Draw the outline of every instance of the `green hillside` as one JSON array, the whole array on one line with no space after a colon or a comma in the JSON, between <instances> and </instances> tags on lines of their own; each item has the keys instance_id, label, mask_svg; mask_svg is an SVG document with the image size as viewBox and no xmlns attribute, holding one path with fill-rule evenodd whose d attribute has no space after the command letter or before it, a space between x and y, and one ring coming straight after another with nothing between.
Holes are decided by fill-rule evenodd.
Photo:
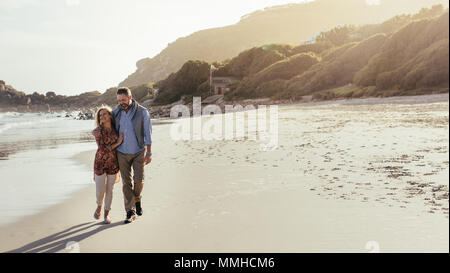
<instances>
[{"instance_id":1,"label":"green hillside","mask_svg":"<svg viewBox=\"0 0 450 273\"><path fill-rule=\"evenodd\" d=\"M213 76L232 76L241 80L229 86L231 90L224 95L226 100L257 98L290 99L299 99L303 96L312 95L317 99L330 99L338 97L383 96L427 93L448 91L449 79L448 57L449 39L448 10L444 10L442 6L434 6L428 9L422 9L418 14L397 16L380 24L359 26L347 25L337 27L317 35L315 42L295 46L291 45L274 44L251 48L226 61L212 63L216 68ZM209 95L209 70L210 64L204 61L189 61L177 72L172 74L166 79L155 84L155 88L160 88L159 94L155 101L159 103L171 103L185 96L190 98L194 95L205 97Z\"/></svg>"},{"instance_id":2,"label":"green hillside","mask_svg":"<svg viewBox=\"0 0 450 273\"><path fill-rule=\"evenodd\" d=\"M155 84L155 88L158 88L158 95L154 102L157 104L168 104L180 100L183 95L197 95L202 96L208 95L197 92L201 84L208 80L210 71L210 64L203 61L189 61L177 72L172 74L166 79Z\"/></svg>"},{"instance_id":3,"label":"green hillside","mask_svg":"<svg viewBox=\"0 0 450 273\"><path fill-rule=\"evenodd\" d=\"M379 23L398 14L407 13L415 13L422 7L427 7L439 3L448 7L448 1L444 0L382 0L379 5L367 5L365 0L316 0L312 2L284 5L259 10L242 17L240 21L234 25L198 31L186 37L182 37L171 43L156 56L139 60L136 65L138 69L118 85L121 86L134 86L164 79L181 68L183 64L189 60L203 60L207 62L220 62L238 55L242 51L254 47L258 47L268 44L299 44L303 41L308 40L322 31L330 29L338 25L362 25ZM361 29L361 33L369 37L380 31L374 26ZM391 29L390 24L395 24L399 22L387 22L383 27ZM410 20L400 16L397 20Z\"/></svg>"}]
</instances>

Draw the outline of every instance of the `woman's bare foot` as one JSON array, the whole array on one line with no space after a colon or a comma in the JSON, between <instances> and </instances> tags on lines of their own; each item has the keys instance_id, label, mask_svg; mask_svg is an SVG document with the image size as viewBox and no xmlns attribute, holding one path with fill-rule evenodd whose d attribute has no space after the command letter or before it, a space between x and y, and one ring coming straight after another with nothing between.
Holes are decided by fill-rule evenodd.
<instances>
[{"instance_id":1,"label":"woman's bare foot","mask_svg":"<svg viewBox=\"0 0 450 273\"><path fill-rule=\"evenodd\" d=\"M106 210L104 212L104 223L106 224L110 224L111 222L111 220L109 216L109 212L110 211Z\"/></svg>"},{"instance_id":2,"label":"woman's bare foot","mask_svg":"<svg viewBox=\"0 0 450 273\"><path fill-rule=\"evenodd\" d=\"M102 206L98 206L95 212L94 213L94 217L96 220L100 219Z\"/></svg>"}]
</instances>

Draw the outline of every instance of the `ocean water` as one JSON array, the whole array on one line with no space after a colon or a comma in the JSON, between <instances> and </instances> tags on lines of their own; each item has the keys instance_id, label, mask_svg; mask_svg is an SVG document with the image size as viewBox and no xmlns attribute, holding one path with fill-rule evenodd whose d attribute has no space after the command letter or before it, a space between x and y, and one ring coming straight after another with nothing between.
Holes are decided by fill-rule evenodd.
<instances>
[{"instance_id":1,"label":"ocean water","mask_svg":"<svg viewBox=\"0 0 450 273\"><path fill-rule=\"evenodd\" d=\"M94 120L75 120L71 117L66 118L64 113L43 114L29 113L19 113L7 112L5 113L0 113L0 160L8 159L9 155L22 151L42 149L55 147L61 144L74 143L79 143L92 142L93 139L90 132L95 126Z\"/></svg>"},{"instance_id":2,"label":"ocean water","mask_svg":"<svg viewBox=\"0 0 450 273\"><path fill-rule=\"evenodd\" d=\"M90 132L95 126L95 122L91 120L77 120L65 117L65 113L44 114L28 113L0 113L0 188L0 225L8 224L28 215L34 214L50 206L63 201L76 191L92 183L92 170L76 162L72 158L75 154L85 151L96 149L96 144Z\"/></svg>"}]
</instances>

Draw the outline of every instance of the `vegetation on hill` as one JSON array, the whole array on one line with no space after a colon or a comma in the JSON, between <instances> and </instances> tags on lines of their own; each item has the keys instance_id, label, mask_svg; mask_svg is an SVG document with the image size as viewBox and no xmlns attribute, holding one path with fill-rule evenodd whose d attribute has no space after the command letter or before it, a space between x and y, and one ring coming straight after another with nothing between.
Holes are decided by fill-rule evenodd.
<instances>
[{"instance_id":1,"label":"vegetation on hill","mask_svg":"<svg viewBox=\"0 0 450 273\"><path fill-rule=\"evenodd\" d=\"M305 72L312 66L320 62L319 57L313 53L299 53L299 54L286 58L275 63L256 73L245 78L237 85L233 86L231 91L226 94L226 98L247 98L270 97L274 95L281 90L284 89L284 82L290 79L296 75ZM281 87L283 89L277 89Z\"/></svg>"},{"instance_id":2,"label":"vegetation on hill","mask_svg":"<svg viewBox=\"0 0 450 273\"><path fill-rule=\"evenodd\" d=\"M384 34L377 34L369 38L360 42L354 42L343 45L327 52L322 61L310 69L305 73L300 73L288 82L286 90L286 96L299 96L311 94L316 91L333 88L352 83L354 74L368 64L370 58L376 54L387 38Z\"/></svg>"},{"instance_id":3,"label":"vegetation on hill","mask_svg":"<svg viewBox=\"0 0 450 273\"><path fill-rule=\"evenodd\" d=\"M201 93L203 89L199 89L202 83L208 81L210 74L210 64L203 61L187 61L179 71L170 75L167 79L157 82L154 87L158 89L158 95L154 101L155 104L168 104L180 100L183 95L205 95Z\"/></svg>"},{"instance_id":4,"label":"vegetation on hill","mask_svg":"<svg viewBox=\"0 0 450 273\"><path fill-rule=\"evenodd\" d=\"M431 86L448 86L448 76L449 68L448 64L449 36L449 15L448 12L436 19L424 19L412 22L395 33L383 46L378 54L372 58L369 64L356 74L354 80L357 85L364 86L375 86L379 89L385 89L396 88L408 90Z\"/></svg>"},{"instance_id":5,"label":"vegetation on hill","mask_svg":"<svg viewBox=\"0 0 450 273\"><path fill-rule=\"evenodd\" d=\"M241 53L236 57L228 61L225 61L224 65L220 66L217 71L213 72L215 76L231 76L241 78L254 74L273 64L286 58L293 47L289 45L283 45L273 44L271 45L266 45L259 47L252 48Z\"/></svg>"},{"instance_id":6,"label":"vegetation on hill","mask_svg":"<svg viewBox=\"0 0 450 273\"><path fill-rule=\"evenodd\" d=\"M285 5L268 8L243 16L239 22L233 25L199 31L168 44L166 48L154 57L139 60L136 65L138 69L118 85L121 86L133 86L162 80L171 74L179 70L187 60L203 60L209 62L220 62L238 55L242 51L254 47L258 47L268 44L297 44L310 39L318 33L340 24L345 25L361 25L378 23L401 13L415 13L422 7L439 3L448 6L448 0L399 0L381 1L379 5L368 5L365 0L316 0L312 2ZM361 39L365 39L377 33L386 33L383 28L391 30L391 24L396 25L420 18L410 18L406 16L400 16L380 26L372 25L360 30ZM347 42L342 34L346 28L337 31L334 37L331 32L322 38L341 45ZM429 17L426 13L421 16Z\"/></svg>"},{"instance_id":7,"label":"vegetation on hill","mask_svg":"<svg viewBox=\"0 0 450 273\"><path fill-rule=\"evenodd\" d=\"M319 34L313 43L305 43L297 46L278 44L273 44L256 47L243 51L237 56L220 63L212 63L218 69L213 72L213 76L232 76L241 80L229 86L231 90L224 95L226 100L257 98L292 99L299 99L303 96L311 95L316 99L331 99L341 97L380 96L412 94L419 94L438 91L448 91L449 79L448 55L449 43L448 11L444 10L442 6L433 6L432 8L420 10L418 14L397 16L381 24L366 26L341 26ZM191 97L195 95L205 97L209 95L209 63L199 61L189 61L177 72L155 85L161 90L155 101L159 103L172 103L185 96Z\"/></svg>"}]
</instances>

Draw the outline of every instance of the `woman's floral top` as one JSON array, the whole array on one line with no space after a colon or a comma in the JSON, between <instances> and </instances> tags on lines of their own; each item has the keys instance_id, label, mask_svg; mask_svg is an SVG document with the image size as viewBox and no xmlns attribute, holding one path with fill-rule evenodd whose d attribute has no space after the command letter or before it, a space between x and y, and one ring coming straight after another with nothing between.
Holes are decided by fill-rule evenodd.
<instances>
[{"instance_id":1,"label":"woman's floral top","mask_svg":"<svg viewBox=\"0 0 450 273\"><path fill-rule=\"evenodd\" d=\"M119 170L118 162L116 155L116 150L111 148L118 140L118 136L114 129L109 130L101 126L93 130L92 133L96 140L98 147L95 157L94 166L94 170L95 174L100 175L105 173L109 175L117 174Z\"/></svg>"}]
</instances>

